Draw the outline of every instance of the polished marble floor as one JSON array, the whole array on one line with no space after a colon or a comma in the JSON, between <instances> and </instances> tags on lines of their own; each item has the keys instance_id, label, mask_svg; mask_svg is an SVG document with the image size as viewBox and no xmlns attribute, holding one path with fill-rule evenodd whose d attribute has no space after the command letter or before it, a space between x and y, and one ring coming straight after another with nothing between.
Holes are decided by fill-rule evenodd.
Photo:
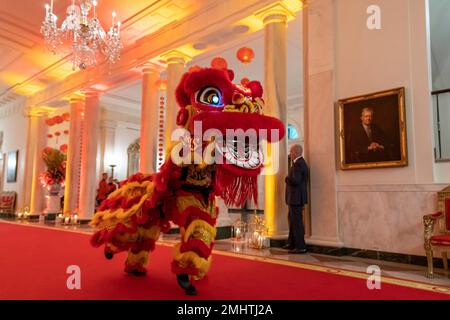
<instances>
[{"instance_id":1,"label":"polished marble floor","mask_svg":"<svg viewBox=\"0 0 450 320\"><path fill-rule=\"evenodd\" d=\"M245 242L228 239L226 240L217 240L214 249L219 252L221 251L248 256L261 257L284 261L317 265L332 268L336 268L365 273L368 267L375 265L379 267L383 276L432 284L450 287L450 272L440 269L435 269L435 275L434 279L429 279L425 277L426 271L426 267L408 264L406 264L348 256L335 256L309 253L305 254L290 254L285 250L280 248L256 249L249 248ZM69 226L63 225L57 225L53 222L10 221L13 223L17 223L37 227L52 228L56 228L72 232L86 233L88 234L93 233L93 229L88 225ZM170 245L177 243L180 239L178 234L161 235L160 243Z\"/></svg>"}]
</instances>

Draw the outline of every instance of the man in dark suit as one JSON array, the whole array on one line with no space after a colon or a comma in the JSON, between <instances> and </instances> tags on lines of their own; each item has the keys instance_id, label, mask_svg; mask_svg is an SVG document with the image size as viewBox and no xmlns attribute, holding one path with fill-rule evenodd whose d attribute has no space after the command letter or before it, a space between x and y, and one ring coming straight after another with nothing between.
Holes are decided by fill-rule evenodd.
<instances>
[{"instance_id":1,"label":"man in dark suit","mask_svg":"<svg viewBox=\"0 0 450 320\"><path fill-rule=\"evenodd\" d=\"M289 171L288 175L285 179L286 185L286 203L289 207L288 222L289 220L289 233L288 244L282 248L289 249L289 253L299 254L306 253L306 246L304 238L304 227L302 218L303 206L308 203L307 186L309 171L306 162L302 156L303 150L301 146L297 144L291 147L290 152L290 156L292 160L292 165Z\"/></svg>"},{"instance_id":2,"label":"man in dark suit","mask_svg":"<svg viewBox=\"0 0 450 320\"><path fill-rule=\"evenodd\" d=\"M373 123L373 118L374 110L371 108L363 108L360 116L361 123L350 129L348 137L347 148L348 152L347 157L349 163L374 162L384 161L387 160L387 155L385 145L385 137L381 129Z\"/></svg>"}]
</instances>

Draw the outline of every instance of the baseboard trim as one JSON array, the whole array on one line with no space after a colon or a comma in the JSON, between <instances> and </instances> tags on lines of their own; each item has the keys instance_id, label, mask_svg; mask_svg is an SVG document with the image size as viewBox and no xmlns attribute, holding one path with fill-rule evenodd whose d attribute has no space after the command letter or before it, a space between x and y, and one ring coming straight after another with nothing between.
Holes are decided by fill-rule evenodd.
<instances>
[{"instance_id":1,"label":"baseboard trim","mask_svg":"<svg viewBox=\"0 0 450 320\"><path fill-rule=\"evenodd\" d=\"M228 239L232 237L232 227L230 226L221 226L216 228L216 238L214 239L219 240ZM172 228L166 233L169 234L179 234L180 232L179 228L177 227L173 228Z\"/></svg>"},{"instance_id":2,"label":"baseboard trim","mask_svg":"<svg viewBox=\"0 0 450 320\"><path fill-rule=\"evenodd\" d=\"M368 259L392 262L415 265L427 267L427 260L426 256L387 252L383 251L367 250L355 248L348 248L344 247L340 248L334 247L311 244L307 244L307 250L311 253L335 256L348 256ZM443 268L443 260L440 258L434 257L433 262L434 267L439 268ZM287 243L287 241L271 241L271 247L281 247Z\"/></svg>"}]
</instances>

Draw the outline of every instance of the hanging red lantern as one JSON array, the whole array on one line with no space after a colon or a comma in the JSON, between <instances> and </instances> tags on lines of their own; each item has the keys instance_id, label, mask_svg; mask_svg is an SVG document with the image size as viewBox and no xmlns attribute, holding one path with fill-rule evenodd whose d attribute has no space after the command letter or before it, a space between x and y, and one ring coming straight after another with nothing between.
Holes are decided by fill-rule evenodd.
<instances>
[{"instance_id":1,"label":"hanging red lantern","mask_svg":"<svg viewBox=\"0 0 450 320\"><path fill-rule=\"evenodd\" d=\"M69 130L64 130L64 134L67 135L69 135Z\"/></svg>"},{"instance_id":2,"label":"hanging red lantern","mask_svg":"<svg viewBox=\"0 0 450 320\"><path fill-rule=\"evenodd\" d=\"M241 47L237 52L237 57L241 62L245 64L250 63L253 59L255 55L254 56L254 52L251 48L245 47Z\"/></svg>"},{"instance_id":3,"label":"hanging red lantern","mask_svg":"<svg viewBox=\"0 0 450 320\"><path fill-rule=\"evenodd\" d=\"M54 123L54 118L49 118L46 120L46 124L51 127L52 126L56 123Z\"/></svg>"},{"instance_id":4,"label":"hanging red lantern","mask_svg":"<svg viewBox=\"0 0 450 320\"><path fill-rule=\"evenodd\" d=\"M66 144L62 144L60 147L60 151L64 153L66 153L68 149L68 145Z\"/></svg>"},{"instance_id":5,"label":"hanging red lantern","mask_svg":"<svg viewBox=\"0 0 450 320\"><path fill-rule=\"evenodd\" d=\"M211 67L215 69L226 69L228 68L228 64L226 60L222 57L218 56L219 57L215 57L211 62Z\"/></svg>"},{"instance_id":6,"label":"hanging red lantern","mask_svg":"<svg viewBox=\"0 0 450 320\"><path fill-rule=\"evenodd\" d=\"M59 137L61 134L61 132L59 131L57 131L53 134L57 137Z\"/></svg>"},{"instance_id":7,"label":"hanging red lantern","mask_svg":"<svg viewBox=\"0 0 450 320\"><path fill-rule=\"evenodd\" d=\"M62 116L58 116L60 115L54 117L55 120L53 121L57 124L60 124L64 121Z\"/></svg>"},{"instance_id":8,"label":"hanging red lantern","mask_svg":"<svg viewBox=\"0 0 450 320\"><path fill-rule=\"evenodd\" d=\"M70 114L67 112L63 114L62 117L64 121L69 121L70 119Z\"/></svg>"}]
</instances>

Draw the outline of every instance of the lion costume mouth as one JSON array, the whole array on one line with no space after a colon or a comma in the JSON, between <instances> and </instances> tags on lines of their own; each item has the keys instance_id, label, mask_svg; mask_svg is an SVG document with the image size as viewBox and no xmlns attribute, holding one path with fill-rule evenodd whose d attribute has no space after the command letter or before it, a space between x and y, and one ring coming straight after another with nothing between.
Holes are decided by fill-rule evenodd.
<instances>
[{"instance_id":1,"label":"lion costume mouth","mask_svg":"<svg viewBox=\"0 0 450 320\"><path fill-rule=\"evenodd\" d=\"M237 166L241 168L250 170L257 169L261 167L263 163L263 156L262 152L259 147L259 144L252 144L246 141L242 141L238 139L234 139L226 142L222 145L216 145L216 151L225 159L226 163L231 164Z\"/></svg>"}]
</instances>

